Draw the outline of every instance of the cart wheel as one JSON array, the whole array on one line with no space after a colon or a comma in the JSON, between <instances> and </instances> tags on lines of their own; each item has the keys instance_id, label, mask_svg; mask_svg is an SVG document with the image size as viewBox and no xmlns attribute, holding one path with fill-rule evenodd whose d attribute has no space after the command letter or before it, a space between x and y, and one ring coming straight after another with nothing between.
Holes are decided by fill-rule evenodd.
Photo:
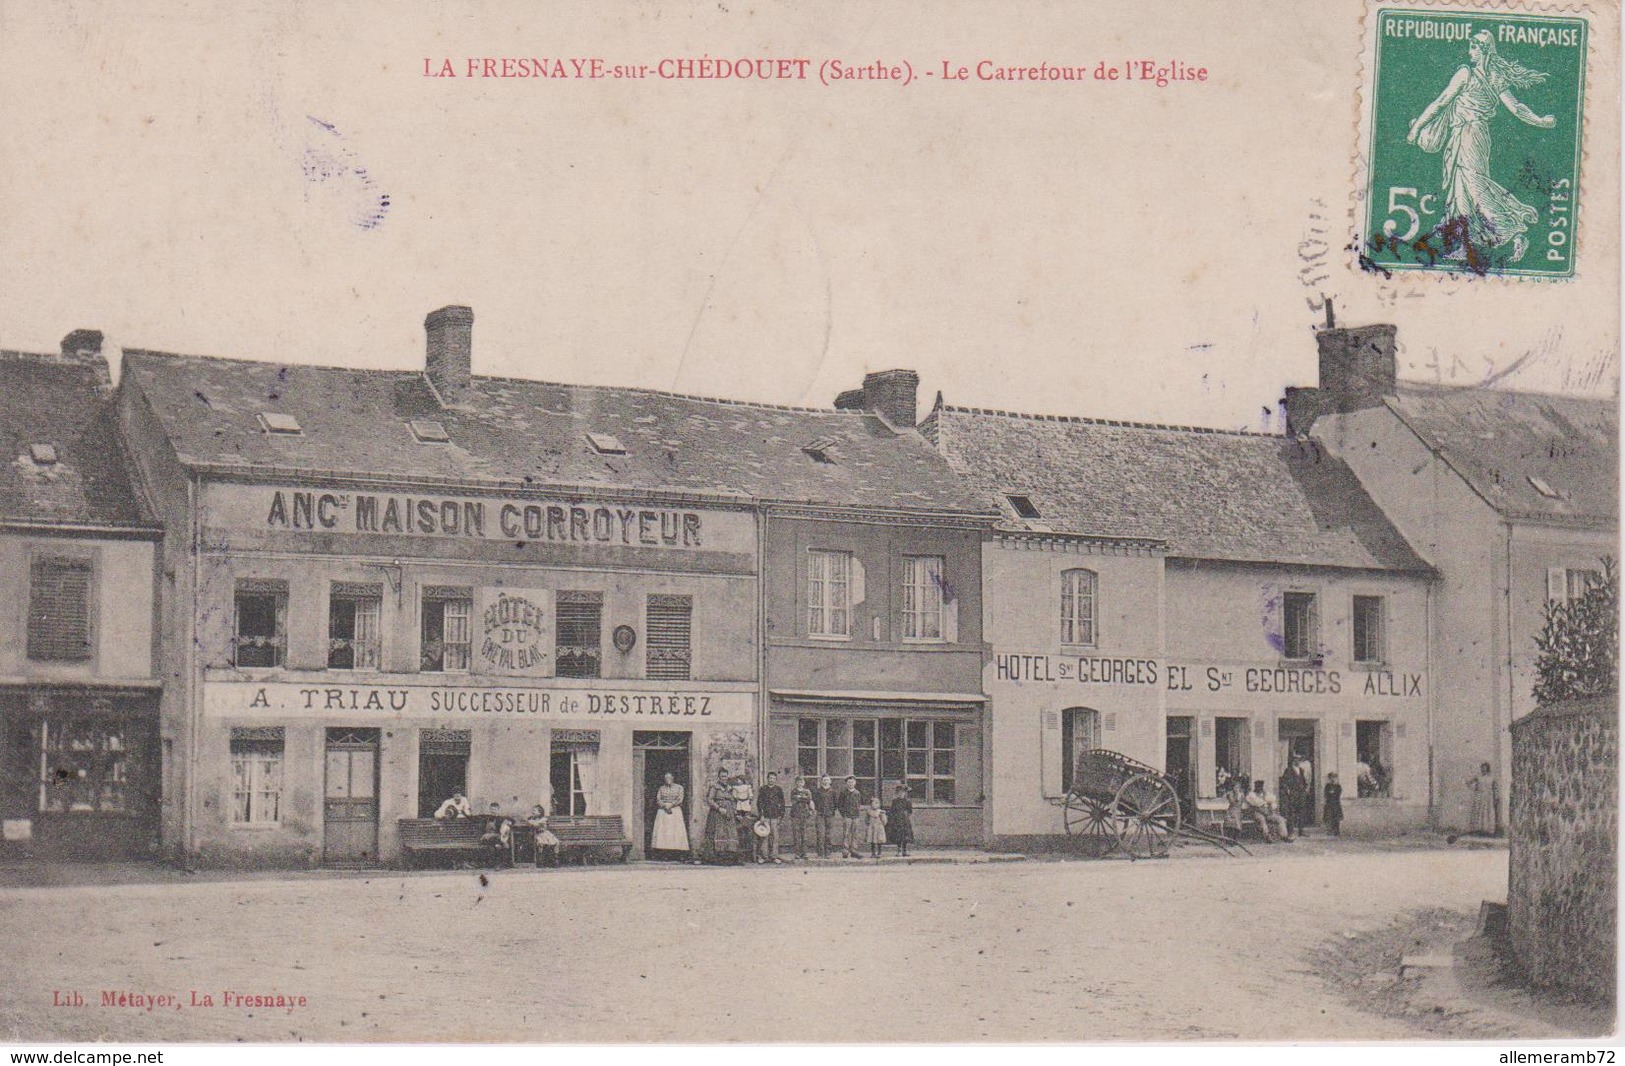
<instances>
[{"instance_id":1,"label":"cart wheel","mask_svg":"<svg viewBox=\"0 0 1625 1066\"><path fill-rule=\"evenodd\" d=\"M1169 853L1180 826L1180 811L1178 795L1171 784L1159 775L1135 774L1118 789L1113 806L1123 825L1121 845L1132 858L1164 857Z\"/></svg>"},{"instance_id":2,"label":"cart wheel","mask_svg":"<svg viewBox=\"0 0 1625 1066\"><path fill-rule=\"evenodd\" d=\"M1111 807L1090 797L1073 792L1066 797L1064 809L1065 824L1068 835L1080 838L1080 849L1096 857L1104 856L1116 848L1121 841L1121 826Z\"/></svg>"}]
</instances>

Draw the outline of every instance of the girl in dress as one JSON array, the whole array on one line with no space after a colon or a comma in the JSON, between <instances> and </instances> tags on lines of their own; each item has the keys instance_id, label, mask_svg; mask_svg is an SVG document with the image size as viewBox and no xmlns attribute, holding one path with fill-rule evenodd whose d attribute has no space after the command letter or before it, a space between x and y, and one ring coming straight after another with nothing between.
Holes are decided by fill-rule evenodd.
<instances>
[{"instance_id":1,"label":"girl in dress","mask_svg":"<svg viewBox=\"0 0 1625 1066\"><path fill-rule=\"evenodd\" d=\"M651 852L667 857L678 854L685 854L691 849L682 809L685 793L683 786L676 783L673 773L666 773L662 784L656 794L657 810L654 819L650 847Z\"/></svg>"},{"instance_id":2,"label":"girl in dress","mask_svg":"<svg viewBox=\"0 0 1625 1066\"><path fill-rule=\"evenodd\" d=\"M886 817L886 831L887 841L898 847L900 856L907 857L909 845L914 842L912 823L913 806L905 784L899 784Z\"/></svg>"},{"instance_id":3,"label":"girl in dress","mask_svg":"<svg viewBox=\"0 0 1625 1066\"><path fill-rule=\"evenodd\" d=\"M1342 788L1336 772L1328 772L1323 794L1323 821L1331 835L1340 837L1340 829L1343 813L1341 804Z\"/></svg>"},{"instance_id":4,"label":"girl in dress","mask_svg":"<svg viewBox=\"0 0 1625 1066\"><path fill-rule=\"evenodd\" d=\"M872 858L878 860L881 856L882 847L886 842L886 812L882 810L880 797L877 795L871 798L869 805L866 809L865 838L870 845Z\"/></svg>"}]
</instances>

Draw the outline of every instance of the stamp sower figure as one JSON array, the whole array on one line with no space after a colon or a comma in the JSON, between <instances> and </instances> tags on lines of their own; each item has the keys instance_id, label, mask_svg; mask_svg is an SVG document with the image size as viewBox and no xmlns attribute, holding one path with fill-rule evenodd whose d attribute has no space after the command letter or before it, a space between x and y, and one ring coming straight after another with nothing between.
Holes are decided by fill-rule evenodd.
<instances>
[{"instance_id":1,"label":"stamp sower figure","mask_svg":"<svg viewBox=\"0 0 1625 1066\"><path fill-rule=\"evenodd\" d=\"M834 789L832 779L828 774L820 778L819 788L814 791L813 796L817 818L816 822L819 854L820 858L828 858L832 841L838 794Z\"/></svg>"},{"instance_id":2,"label":"stamp sower figure","mask_svg":"<svg viewBox=\"0 0 1625 1066\"><path fill-rule=\"evenodd\" d=\"M1342 788L1336 772L1329 772L1323 792L1323 821L1329 833L1333 836L1340 836L1340 829L1343 813L1341 804Z\"/></svg>"},{"instance_id":3,"label":"stamp sower figure","mask_svg":"<svg viewBox=\"0 0 1625 1066\"><path fill-rule=\"evenodd\" d=\"M794 780L789 802L789 814L795 859L806 860L808 857L807 844L809 831L816 816L812 789L807 788L806 778L798 775Z\"/></svg>"},{"instance_id":4,"label":"stamp sower figure","mask_svg":"<svg viewBox=\"0 0 1625 1066\"><path fill-rule=\"evenodd\" d=\"M1555 127L1555 116L1538 116L1512 94L1512 89L1525 89L1544 82L1548 76L1499 55L1490 30L1479 30L1468 43L1469 63L1459 68L1439 96L1412 122L1406 139L1430 154L1442 151L1442 183L1447 224L1465 228L1464 241L1452 241L1445 253L1448 258L1462 258L1510 244L1510 262L1520 261L1527 249L1526 230L1538 221L1539 213L1490 177L1490 121L1501 106L1527 125L1547 129Z\"/></svg>"},{"instance_id":5,"label":"stamp sower figure","mask_svg":"<svg viewBox=\"0 0 1625 1066\"><path fill-rule=\"evenodd\" d=\"M896 794L888 810L886 825L887 841L897 846L901 856L907 856L909 847L914 841L912 822L913 805L908 793L906 784L898 784Z\"/></svg>"},{"instance_id":6,"label":"stamp sower figure","mask_svg":"<svg viewBox=\"0 0 1625 1066\"><path fill-rule=\"evenodd\" d=\"M785 798L782 788L778 785L776 772L768 771L766 781L757 793L757 809L759 818L767 823L768 835L755 837L757 863L782 862L779 853L779 825L785 813Z\"/></svg>"},{"instance_id":7,"label":"stamp sower figure","mask_svg":"<svg viewBox=\"0 0 1625 1066\"><path fill-rule=\"evenodd\" d=\"M676 783L673 773L666 773L662 784L656 792L656 810L651 837L650 850L664 857L685 854L689 851L690 845L682 808L685 796L683 785Z\"/></svg>"},{"instance_id":8,"label":"stamp sower figure","mask_svg":"<svg viewBox=\"0 0 1625 1066\"><path fill-rule=\"evenodd\" d=\"M727 769L721 768L707 795L707 815L705 827L705 857L710 861L719 863L733 861L738 853L738 834L735 809L731 785Z\"/></svg>"},{"instance_id":9,"label":"stamp sower figure","mask_svg":"<svg viewBox=\"0 0 1625 1066\"><path fill-rule=\"evenodd\" d=\"M842 845L845 858L859 858L860 824L863 808L862 797L855 777L850 776L846 778L846 789L838 796L837 807L842 818Z\"/></svg>"},{"instance_id":10,"label":"stamp sower figure","mask_svg":"<svg viewBox=\"0 0 1625 1066\"><path fill-rule=\"evenodd\" d=\"M881 857L882 849L887 840L887 816L881 805L881 798L877 795L872 797L868 805L864 810L863 827L863 837L870 847L871 857L877 860Z\"/></svg>"}]
</instances>

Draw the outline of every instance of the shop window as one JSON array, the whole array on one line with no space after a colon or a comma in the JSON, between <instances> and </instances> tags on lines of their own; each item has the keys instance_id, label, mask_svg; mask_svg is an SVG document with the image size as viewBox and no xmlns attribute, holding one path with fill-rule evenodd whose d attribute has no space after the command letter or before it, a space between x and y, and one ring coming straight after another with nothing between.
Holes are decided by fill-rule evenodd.
<instances>
[{"instance_id":1,"label":"shop window","mask_svg":"<svg viewBox=\"0 0 1625 1066\"><path fill-rule=\"evenodd\" d=\"M1286 659L1310 659L1315 657L1317 645L1315 598L1314 593L1288 592L1282 596L1282 652Z\"/></svg>"},{"instance_id":2,"label":"shop window","mask_svg":"<svg viewBox=\"0 0 1625 1066\"><path fill-rule=\"evenodd\" d=\"M380 629L381 587L335 582L330 597L328 666L332 669L378 669L380 662Z\"/></svg>"},{"instance_id":3,"label":"shop window","mask_svg":"<svg viewBox=\"0 0 1625 1066\"><path fill-rule=\"evenodd\" d=\"M908 556L903 558L903 640L938 641L944 638L944 558L937 556Z\"/></svg>"},{"instance_id":4,"label":"shop window","mask_svg":"<svg viewBox=\"0 0 1625 1066\"><path fill-rule=\"evenodd\" d=\"M564 591L557 595L557 641L555 674L560 677L595 678L601 676L602 597L597 593Z\"/></svg>"},{"instance_id":5,"label":"shop window","mask_svg":"<svg viewBox=\"0 0 1625 1066\"><path fill-rule=\"evenodd\" d=\"M40 784L40 811L49 812L137 813L143 808L138 777L140 760L132 749L133 737L125 723L92 721L45 721L40 726L41 779Z\"/></svg>"},{"instance_id":6,"label":"shop window","mask_svg":"<svg viewBox=\"0 0 1625 1066\"><path fill-rule=\"evenodd\" d=\"M798 720L798 771L811 779L827 774L838 782L852 775L866 799L878 795L888 801L898 784L906 784L911 798L925 804L951 804L956 802L956 731L954 722L927 719L875 718L803 718Z\"/></svg>"},{"instance_id":7,"label":"shop window","mask_svg":"<svg viewBox=\"0 0 1625 1066\"><path fill-rule=\"evenodd\" d=\"M552 745L550 771L552 790L552 813L558 815L584 815L595 813L594 796L598 758L598 744L592 743L554 741Z\"/></svg>"},{"instance_id":8,"label":"shop window","mask_svg":"<svg viewBox=\"0 0 1625 1066\"><path fill-rule=\"evenodd\" d=\"M285 662L288 593L286 583L279 581L245 580L237 583L235 594L235 609L234 664L239 667L281 667Z\"/></svg>"},{"instance_id":9,"label":"shop window","mask_svg":"<svg viewBox=\"0 0 1625 1066\"><path fill-rule=\"evenodd\" d=\"M1392 759L1392 724L1386 720L1356 721L1357 795L1361 797L1388 797L1392 795L1393 764Z\"/></svg>"},{"instance_id":10,"label":"shop window","mask_svg":"<svg viewBox=\"0 0 1625 1066\"><path fill-rule=\"evenodd\" d=\"M1215 785L1217 793L1222 795L1233 781L1239 780L1250 789L1250 762L1247 749L1248 739L1247 719L1236 717L1219 717L1214 720L1214 735Z\"/></svg>"},{"instance_id":11,"label":"shop window","mask_svg":"<svg viewBox=\"0 0 1625 1066\"><path fill-rule=\"evenodd\" d=\"M420 669L425 672L465 672L469 670L471 657L471 627L472 601L468 588L429 586L423 591L420 662Z\"/></svg>"},{"instance_id":12,"label":"shop window","mask_svg":"<svg viewBox=\"0 0 1625 1066\"><path fill-rule=\"evenodd\" d=\"M1102 746L1100 711L1084 708L1071 708L1062 712L1061 730L1062 750L1061 777L1063 792L1071 792L1078 757L1085 752Z\"/></svg>"},{"instance_id":13,"label":"shop window","mask_svg":"<svg viewBox=\"0 0 1625 1066\"><path fill-rule=\"evenodd\" d=\"M284 733L283 727L260 727L256 728L232 728L230 749L233 783L231 823L245 825L279 823L283 785Z\"/></svg>"},{"instance_id":14,"label":"shop window","mask_svg":"<svg viewBox=\"0 0 1625 1066\"><path fill-rule=\"evenodd\" d=\"M466 795L471 745L471 730L424 729L419 732L418 796L418 818L432 818L442 802L458 794Z\"/></svg>"},{"instance_id":15,"label":"shop window","mask_svg":"<svg viewBox=\"0 0 1625 1066\"><path fill-rule=\"evenodd\" d=\"M1098 642L1096 624L1097 575L1088 569L1072 569L1062 573L1061 608L1061 642L1068 645L1095 646Z\"/></svg>"},{"instance_id":16,"label":"shop window","mask_svg":"<svg viewBox=\"0 0 1625 1066\"><path fill-rule=\"evenodd\" d=\"M81 661L91 658L90 619L91 562L86 559L35 557L31 567L31 581L27 627L27 655L29 659L41 661Z\"/></svg>"},{"instance_id":17,"label":"shop window","mask_svg":"<svg viewBox=\"0 0 1625 1066\"><path fill-rule=\"evenodd\" d=\"M808 635L822 637L846 637L850 635L850 603L852 556L845 552L813 550L808 553L809 576L808 597Z\"/></svg>"},{"instance_id":18,"label":"shop window","mask_svg":"<svg viewBox=\"0 0 1625 1066\"><path fill-rule=\"evenodd\" d=\"M648 679L685 680L691 677L691 635L692 597L673 595L650 595L646 607L646 662L645 672Z\"/></svg>"},{"instance_id":19,"label":"shop window","mask_svg":"<svg viewBox=\"0 0 1625 1066\"><path fill-rule=\"evenodd\" d=\"M1384 600L1381 596L1354 596L1352 611L1353 646L1354 660L1359 663L1377 664L1386 661L1386 636Z\"/></svg>"}]
</instances>

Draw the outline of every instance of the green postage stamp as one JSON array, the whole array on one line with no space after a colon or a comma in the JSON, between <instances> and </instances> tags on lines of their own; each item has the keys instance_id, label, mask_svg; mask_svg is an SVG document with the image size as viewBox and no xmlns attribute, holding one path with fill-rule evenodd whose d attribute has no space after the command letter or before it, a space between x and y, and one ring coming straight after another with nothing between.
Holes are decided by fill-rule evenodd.
<instances>
[{"instance_id":1,"label":"green postage stamp","mask_svg":"<svg viewBox=\"0 0 1625 1066\"><path fill-rule=\"evenodd\" d=\"M1377 6L1367 51L1370 82L1365 115L1366 199L1360 253L1368 269L1555 278L1573 276L1580 207L1580 173L1587 56L1587 21L1581 17L1415 7Z\"/></svg>"}]
</instances>

